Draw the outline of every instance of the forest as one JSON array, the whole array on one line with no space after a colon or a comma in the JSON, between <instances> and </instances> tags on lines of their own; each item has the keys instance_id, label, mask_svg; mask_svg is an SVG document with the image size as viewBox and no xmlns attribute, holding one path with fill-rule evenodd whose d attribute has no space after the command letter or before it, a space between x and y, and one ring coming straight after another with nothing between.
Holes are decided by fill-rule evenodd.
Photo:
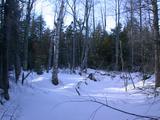
<instances>
[{"instance_id":1,"label":"forest","mask_svg":"<svg viewBox=\"0 0 160 120\"><path fill-rule=\"evenodd\" d=\"M49 120L53 118L56 120L102 120L106 119L115 120L131 120L135 119L146 120L160 120L160 112L159 108L160 104L160 45L159 15L160 1L156 0L0 0L0 104L0 120L45 120ZM53 19L53 25L49 27L46 18L46 12L37 4L48 4L44 7L51 7L53 11L51 11ZM52 116L47 115L41 116L40 113L52 114L48 104L60 104L67 101L72 102L62 107L58 107L57 114ZM85 113L82 112L85 108L89 104L85 103L84 107L78 105L88 101L99 105L94 105L87 109ZM140 108L142 111L131 110L135 105L139 106L141 100L145 100L140 104L150 104ZM74 102L80 110L76 114L80 117L74 118ZM66 112L66 117L61 117L60 112L65 107ZM123 105L119 99L125 102L131 102L132 106ZM109 116L107 119L107 110L99 108L102 106L112 109L108 111ZM156 101L152 108L147 108L154 100ZM42 110L38 110L41 104L48 113ZM147 114L142 110L151 109ZM22 110L26 115L17 114ZM113 109L116 115L121 116L121 118L115 117ZM29 112L33 108L34 115ZM117 106L111 103L117 101ZM71 108L71 114L66 110ZM27 108L28 103L33 107ZM108 28L110 24L113 28ZM137 97L137 100L133 99L133 97ZM39 103L36 103L39 99L41 99ZM16 106L9 105L14 103ZM79 115L81 112L84 116ZM69 99L65 98L69 95ZM44 101L46 105L42 105ZM88 114L89 118L85 118ZM100 97L96 95L101 94ZM22 108L17 106L24 106ZM115 89L109 89L113 87ZM67 100L62 101L61 99ZM103 93L108 95L103 95ZM131 94L134 96L129 96Z\"/></svg>"}]
</instances>

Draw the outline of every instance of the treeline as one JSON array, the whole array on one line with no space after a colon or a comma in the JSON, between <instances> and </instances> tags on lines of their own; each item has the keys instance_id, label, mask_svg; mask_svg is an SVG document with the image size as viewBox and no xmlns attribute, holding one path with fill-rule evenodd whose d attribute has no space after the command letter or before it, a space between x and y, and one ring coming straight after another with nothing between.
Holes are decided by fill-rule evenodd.
<instances>
[{"instance_id":1,"label":"treeline","mask_svg":"<svg viewBox=\"0 0 160 120\"><path fill-rule=\"evenodd\" d=\"M28 0L24 1L18 0L1 0L0 5L0 88L4 91L0 94L5 97L4 98L8 100L9 96L8 92L9 86L10 71L14 71L15 82L17 83L21 76L20 77L22 70L26 70L35 71L40 74L42 70L40 69L45 69L47 68L48 50L51 38L51 32L49 29L45 29L45 23L42 17L43 16L36 16L34 12L33 11L33 6L35 2L35 0Z\"/></svg>"},{"instance_id":2,"label":"treeline","mask_svg":"<svg viewBox=\"0 0 160 120\"><path fill-rule=\"evenodd\" d=\"M121 24L120 20L120 16L122 16L119 0L115 3L117 7L116 10L116 27L109 32L106 31L106 23L104 22L106 17L106 7L102 13L102 23L95 24L96 18L95 20L94 0L87 0L83 3L84 7L84 19L77 17L77 0L72 0L68 1L62 0L55 2L59 8L56 13L55 23L55 28L51 30L45 27L45 22L42 15L38 16L34 13L34 8L35 0L1 0L0 7L0 87L3 91L3 95L5 99L9 100L8 88L9 90L9 71L14 72L15 82L18 82L21 76L22 70L27 71L33 71L38 73L36 74L43 74L43 70L49 72L52 68L52 83L56 85L58 84L58 68L70 68L71 72L74 73L76 68L80 68L80 72L85 72L88 67L96 69L114 70L123 71L140 71L144 73L151 73L155 72L156 78L156 87L160 86L159 77L160 73L159 50L159 38L158 15L158 2L155 0L141 1L135 2L131 0L129 2L125 0L125 15L129 16L126 20L125 24ZM67 5L71 10L72 8L73 20L70 25L66 26L64 24L65 8ZM93 15L91 18L91 10ZM136 9L137 5L139 9ZM151 18L153 15L153 21ZM93 26L90 26L91 22Z\"/></svg>"}]
</instances>

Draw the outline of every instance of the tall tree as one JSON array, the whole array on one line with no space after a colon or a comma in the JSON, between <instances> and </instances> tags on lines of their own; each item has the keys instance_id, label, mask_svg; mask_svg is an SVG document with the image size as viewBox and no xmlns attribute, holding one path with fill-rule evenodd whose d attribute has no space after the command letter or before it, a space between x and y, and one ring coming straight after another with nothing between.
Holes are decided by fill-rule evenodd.
<instances>
[{"instance_id":1,"label":"tall tree","mask_svg":"<svg viewBox=\"0 0 160 120\"><path fill-rule=\"evenodd\" d=\"M61 2L60 10L59 10L56 26L56 34L54 40L54 53L53 66L52 81L52 82L54 85L58 85L59 84L58 77L58 67L59 53L59 43L61 35L62 26L63 22L64 14L65 1L63 0L59 1Z\"/></svg>"},{"instance_id":2,"label":"tall tree","mask_svg":"<svg viewBox=\"0 0 160 120\"><path fill-rule=\"evenodd\" d=\"M132 69L133 71L134 61L134 46L133 33L133 0L130 0L130 23L131 21L130 30L130 34L131 48L131 63Z\"/></svg>"},{"instance_id":3,"label":"tall tree","mask_svg":"<svg viewBox=\"0 0 160 120\"><path fill-rule=\"evenodd\" d=\"M95 0L92 0L92 4L93 8L92 7L93 20L93 30L94 32L96 28L95 21Z\"/></svg>"},{"instance_id":4,"label":"tall tree","mask_svg":"<svg viewBox=\"0 0 160 120\"><path fill-rule=\"evenodd\" d=\"M19 3L17 0L13 0L12 3L13 1L12 5L13 7L12 12L13 10L12 19L13 19L12 22L12 36L14 47L13 45L13 49L14 55L13 53L14 57L14 62L15 74L16 82L18 81L21 71L20 55L20 46L19 42L20 44L19 37L19 33L20 35L19 29L20 25L19 27L20 20L20 16Z\"/></svg>"},{"instance_id":5,"label":"tall tree","mask_svg":"<svg viewBox=\"0 0 160 120\"><path fill-rule=\"evenodd\" d=\"M90 0L86 0L85 3L85 13L84 18L85 16L85 22L84 20L85 24L85 40L83 49L82 58L81 69L81 73L84 69L86 71L87 70L88 58L89 46L90 42L89 37L89 19L91 7L91 1Z\"/></svg>"},{"instance_id":6,"label":"tall tree","mask_svg":"<svg viewBox=\"0 0 160 120\"><path fill-rule=\"evenodd\" d=\"M76 58L76 53L77 55L76 50L76 30L77 16L77 0L72 0L72 6L69 1L70 0L67 0L67 3L72 12L73 20L73 32L72 47L72 62L71 66L72 72L76 72L73 70L75 70L76 60L75 62Z\"/></svg>"},{"instance_id":7,"label":"tall tree","mask_svg":"<svg viewBox=\"0 0 160 120\"><path fill-rule=\"evenodd\" d=\"M72 55L73 60L71 61L73 61L72 66L72 70L74 73L75 67L75 58L76 54L75 56L76 52L76 48L75 50L76 46L76 0L73 0L73 7L74 5L73 9L74 7L73 12L73 32L74 30L73 37L73 57Z\"/></svg>"},{"instance_id":8,"label":"tall tree","mask_svg":"<svg viewBox=\"0 0 160 120\"><path fill-rule=\"evenodd\" d=\"M2 50L3 46L3 33L4 19L4 0L2 0L0 6L1 4L0 11L0 88L2 88L3 87L2 82L3 84L2 80L3 82L2 78L3 74L2 73L3 69L2 64L3 66L3 51L2 53L3 49Z\"/></svg>"},{"instance_id":9,"label":"tall tree","mask_svg":"<svg viewBox=\"0 0 160 120\"><path fill-rule=\"evenodd\" d=\"M49 48L48 61L47 71L48 73L51 67L52 58L53 54L53 50L54 38L55 34L54 36L55 32L56 31L52 31L51 34L50 39Z\"/></svg>"},{"instance_id":10,"label":"tall tree","mask_svg":"<svg viewBox=\"0 0 160 120\"><path fill-rule=\"evenodd\" d=\"M116 48L115 46L116 50L114 51L116 51L115 56L116 56L115 69L118 70L119 58L119 38L120 24L120 0L115 0L116 8L115 8L116 22Z\"/></svg>"},{"instance_id":11,"label":"tall tree","mask_svg":"<svg viewBox=\"0 0 160 120\"><path fill-rule=\"evenodd\" d=\"M25 21L25 26L24 41L24 58L23 65L23 69L26 70L28 69L28 46L29 48L28 44L29 46L28 41L29 35L30 25L31 17L31 13L33 6L33 5L35 1L36 0L28 0L27 3L27 8L26 13L27 11Z\"/></svg>"},{"instance_id":12,"label":"tall tree","mask_svg":"<svg viewBox=\"0 0 160 120\"><path fill-rule=\"evenodd\" d=\"M160 57L159 59L160 55L160 50L159 52L160 48L160 41L159 36L160 38L159 31L159 22L158 9L158 5L157 0L151 0L152 7L153 11L152 9L153 13L153 20L154 34L154 38L155 44L154 42L155 46L155 81L156 81L155 85L156 87L160 87Z\"/></svg>"},{"instance_id":13,"label":"tall tree","mask_svg":"<svg viewBox=\"0 0 160 120\"><path fill-rule=\"evenodd\" d=\"M2 57L3 55L2 60L2 88L4 91L4 98L7 100L9 100L9 96L8 92L9 86L8 74L9 64L9 45L11 33L11 17L13 12L12 11L12 6L13 8L12 3L14 1L10 0L6 0L4 4L4 2L3 0L4 6L4 12L3 27L2 26L3 31L3 35L2 40L3 40L2 49Z\"/></svg>"},{"instance_id":14,"label":"tall tree","mask_svg":"<svg viewBox=\"0 0 160 120\"><path fill-rule=\"evenodd\" d=\"M144 71L144 67L143 63L144 61L144 40L142 38L142 0L139 0L139 20L140 26L139 24L140 29L140 33L139 38L141 42L141 61L142 67L142 71Z\"/></svg>"}]
</instances>

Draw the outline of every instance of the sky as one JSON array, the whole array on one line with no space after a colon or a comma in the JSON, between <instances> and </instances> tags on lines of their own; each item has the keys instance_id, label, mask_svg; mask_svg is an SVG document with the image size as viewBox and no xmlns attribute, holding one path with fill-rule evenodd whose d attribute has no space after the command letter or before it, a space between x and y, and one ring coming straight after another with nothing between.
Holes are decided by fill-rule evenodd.
<instances>
[{"instance_id":1,"label":"sky","mask_svg":"<svg viewBox=\"0 0 160 120\"><path fill-rule=\"evenodd\" d=\"M53 4L46 0L39 0L36 2L35 9L36 13L41 14L41 12L46 23L46 27L50 28L51 29L55 28L54 27L54 16L55 16L54 12L55 10ZM114 16L112 16L108 15L106 19L107 27L106 25L106 29L109 33L115 26L115 20ZM95 8L96 13L95 13L97 23L96 21L97 25L99 21L100 24L102 20L99 18L101 18L101 14L99 14L100 12L100 5L97 5ZM66 15L64 19L64 23L65 25L69 25L70 24L72 20L72 16L68 13L66 13Z\"/></svg>"}]
</instances>

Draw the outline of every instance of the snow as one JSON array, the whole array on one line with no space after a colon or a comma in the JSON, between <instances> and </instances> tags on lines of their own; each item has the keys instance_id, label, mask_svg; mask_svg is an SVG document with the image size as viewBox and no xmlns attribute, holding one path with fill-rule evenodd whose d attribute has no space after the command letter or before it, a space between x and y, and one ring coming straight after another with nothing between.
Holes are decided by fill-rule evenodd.
<instances>
[{"instance_id":1,"label":"snow","mask_svg":"<svg viewBox=\"0 0 160 120\"><path fill-rule=\"evenodd\" d=\"M154 85L154 76L145 82L145 86L143 87L143 83L141 80L142 77L140 73L131 73L132 78L135 83L136 89L133 89L133 86L131 80L128 81L129 85L126 93L124 83L124 81L121 76L128 73L112 72L107 72L100 70L97 71L92 69L88 69L88 73L80 76L79 74L72 74L67 70L59 70L58 76L61 83L57 86L52 85L51 80L51 73L45 73L42 75L38 75L34 73L30 74L26 80L23 87L20 83L16 84L15 85L14 81L10 81L10 85L11 87L9 92L10 94L11 100L3 104L5 105L0 105L0 119L3 120L132 120L138 118L137 117L120 112L94 102L95 101L101 102L118 109L132 113L140 115L151 116L160 116L160 97L154 97L154 94L147 94L153 92L153 89L147 89L149 85L150 87ZM98 81L96 82L86 79L89 73L93 73ZM80 96L77 94L75 87L80 92ZM79 88L77 88L77 84L79 84Z\"/></svg>"}]
</instances>

